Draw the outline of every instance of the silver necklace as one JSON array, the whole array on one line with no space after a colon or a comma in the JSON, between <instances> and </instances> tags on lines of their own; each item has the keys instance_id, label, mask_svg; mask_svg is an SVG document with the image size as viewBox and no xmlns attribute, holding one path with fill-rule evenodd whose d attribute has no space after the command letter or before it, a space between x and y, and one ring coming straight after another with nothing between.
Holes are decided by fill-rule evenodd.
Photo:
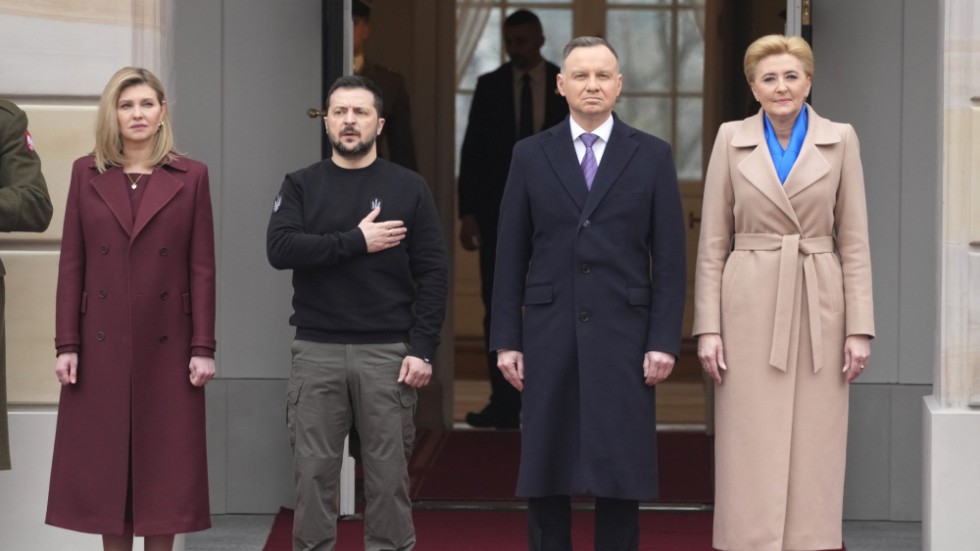
<instances>
[{"instance_id":1,"label":"silver necklace","mask_svg":"<svg viewBox=\"0 0 980 551\"><path fill-rule=\"evenodd\" d=\"M127 178L130 182L130 186L134 191L137 187L139 181L145 173L139 173L137 177L133 179L130 174L126 174Z\"/></svg>"}]
</instances>

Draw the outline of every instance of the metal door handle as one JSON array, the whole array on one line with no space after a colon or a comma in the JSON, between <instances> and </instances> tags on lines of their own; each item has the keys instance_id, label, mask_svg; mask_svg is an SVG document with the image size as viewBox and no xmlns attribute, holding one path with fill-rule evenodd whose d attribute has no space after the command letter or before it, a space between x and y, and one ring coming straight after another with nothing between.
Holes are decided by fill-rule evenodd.
<instances>
[{"instance_id":1,"label":"metal door handle","mask_svg":"<svg viewBox=\"0 0 980 551\"><path fill-rule=\"evenodd\" d=\"M696 216L694 212L691 210L688 214L688 218L689 222L688 224L690 229L694 229L695 225L700 225L701 220L701 216Z\"/></svg>"}]
</instances>

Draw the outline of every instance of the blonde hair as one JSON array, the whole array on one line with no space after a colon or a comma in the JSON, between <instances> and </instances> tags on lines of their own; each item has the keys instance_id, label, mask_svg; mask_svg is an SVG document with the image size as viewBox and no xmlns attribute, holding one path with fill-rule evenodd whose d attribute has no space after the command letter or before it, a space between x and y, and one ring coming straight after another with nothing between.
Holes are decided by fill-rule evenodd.
<instances>
[{"instance_id":1,"label":"blonde hair","mask_svg":"<svg viewBox=\"0 0 980 551\"><path fill-rule=\"evenodd\" d=\"M164 90L161 81L147 69L134 67L124 67L115 73L107 84L102 94L98 110L95 140L96 144L93 152L97 169L101 173L114 166L122 166L127 162L122 147L122 142L117 113L118 100L123 91L132 86L145 84L154 90L161 105L166 103ZM170 108L163 110L161 125L155 135L154 147L149 160L150 166L154 167L173 160L181 154L175 148L172 130Z\"/></svg>"},{"instance_id":2,"label":"blonde hair","mask_svg":"<svg viewBox=\"0 0 980 551\"><path fill-rule=\"evenodd\" d=\"M751 84L754 78L756 69L760 61L765 58L773 55L790 54L797 58L802 64L806 75L812 79L814 68L813 52L809 44L802 38L798 36L788 36L776 34L764 36L756 40L747 48L744 58L743 66L747 81Z\"/></svg>"}]
</instances>

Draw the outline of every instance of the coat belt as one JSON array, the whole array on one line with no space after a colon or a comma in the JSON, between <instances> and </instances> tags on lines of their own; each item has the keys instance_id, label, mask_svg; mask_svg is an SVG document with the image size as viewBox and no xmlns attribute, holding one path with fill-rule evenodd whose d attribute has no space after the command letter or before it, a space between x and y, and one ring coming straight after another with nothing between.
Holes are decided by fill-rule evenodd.
<instances>
[{"instance_id":1,"label":"coat belt","mask_svg":"<svg viewBox=\"0 0 980 551\"><path fill-rule=\"evenodd\" d=\"M734 250L780 251L780 255L774 325L769 363L773 366L783 371L787 369L794 309L797 262L798 255L803 254L803 270L809 318L810 334L814 372L818 372L822 365L822 344L821 311L819 301L819 290L816 267L812 256L813 254L834 252L834 242L832 236L826 236L803 238L798 234L789 235L740 233L735 235Z\"/></svg>"}]
</instances>

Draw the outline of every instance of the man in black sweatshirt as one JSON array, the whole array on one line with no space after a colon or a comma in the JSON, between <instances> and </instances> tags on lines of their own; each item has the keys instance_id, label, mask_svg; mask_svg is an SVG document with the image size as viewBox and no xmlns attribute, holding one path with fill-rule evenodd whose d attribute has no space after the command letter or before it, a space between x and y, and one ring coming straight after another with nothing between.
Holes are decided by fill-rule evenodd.
<instances>
[{"instance_id":1,"label":"man in black sweatshirt","mask_svg":"<svg viewBox=\"0 0 980 551\"><path fill-rule=\"evenodd\" d=\"M293 550L332 550L336 539L337 496L344 441L353 424L360 436L364 474L365 549L410 550L416 545L409 494L408 460L413 441L416 389L427 385L432 375L431 359L439 342L448 288L448 269L445 242L436 207L424 180L417 174L378 157L375 141L383 128L381 91L369 79L350 75L337 80L329 91L325 128L333 147L333 157L288 175L275 201L267 233L267 255L275 269L293 269L293 313L289 322L296 327L292 370L287 392L287 426L293 450L297 500L293 527Z\"/></svg>"}]
</instances>

